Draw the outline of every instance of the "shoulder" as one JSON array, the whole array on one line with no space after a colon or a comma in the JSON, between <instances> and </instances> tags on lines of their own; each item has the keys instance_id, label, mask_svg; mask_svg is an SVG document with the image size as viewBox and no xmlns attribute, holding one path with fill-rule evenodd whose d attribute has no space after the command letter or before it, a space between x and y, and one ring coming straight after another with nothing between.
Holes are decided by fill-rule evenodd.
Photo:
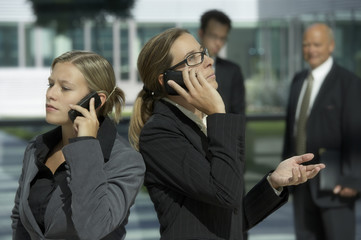
<instances>
[{"instance_id":1,"label":"shoulder","mask_svg":"<svg viewBox=\"0 0 361 240\"><path fill-rule=\"evenodd\" d=\"M194 122L180 111L176 106L174 106L167 102L159 101L155 106L153 114L143 127L140 134L140 140L139 138L140 145L145 143L156 142L161 138L175 138L193 135L196 132L201 131L195 122Z\"/></svg>"},{"instance_id":2,"label":"shoulder","mask_svg":"<svg viewBox=\"0 0 361 240\"><path fill-rule=\"evenodd\" d=\"M345 68L341 66L336 63L335 62L331 69L331 75L333 74L340 77L347 77L344 79L348 79L348 81L352 80L353 81L360 81L361 79L352 72Z\"/></svg>"},{"instance_id":3,"label":"shoulder","mask_svg":"<svg viewBox=\"0 0 361 240\"><path fill-rule=\"evenodd\" d=\"M175 106L174 106L170 103L160 100L155 103L153 114L145 124L143 129L158 127L162 127L166 126L173 127L178 124L179 119L183 119L186 118L184 114Z\"/></svg>"},{"instance_id":4,"label":"shoulder","mask_svg":"<svg viewBox=\"0 0 361 240\"><path fill-rule=\"evenodd\" d=\"M302 78L303 79L307 77L309 70L305 69L301 69L303 70L296 72L293 78L296 79Z\"/></svg>"},{"instance_id":5,"label":"shoulder","mask_svg":"<svg viewBox=\"0 0 361 240\"><path fill-rule=\"evenodd\" d=\"M130 145L124 138L117 134L114 143L111 153L109 161L105 162L104 168L106 171L115 172L126 174L133 174L140 175L144 174L145 170L145 164L142 157L140 153L133 149Z\"/></svg>"},{"instance_id":6,"label":"shoulder","mask_svg":"<svg viewBox=\"0 0 361 240\"><path fill-rule=\"evenodd\" d=\"M128 141L118 134L117 134L115 139L111 155L118 155L122 156L122 162L130 160L130 161L141 162L142 162L142 158L139 152L138 152L132 148L128 142Z\"/></svg>"},{"instance_id":7,"label":"shoulder","mask_svg":"<svg viewBox=\"0 0 361 240\"><path fill-rule=\"evenodd\" d=\"M216 59L216 67L220 66L223 67L236 70L240 70L240 66L237 64L229 60L218 57Z\"/></svg>"}]
</instances>

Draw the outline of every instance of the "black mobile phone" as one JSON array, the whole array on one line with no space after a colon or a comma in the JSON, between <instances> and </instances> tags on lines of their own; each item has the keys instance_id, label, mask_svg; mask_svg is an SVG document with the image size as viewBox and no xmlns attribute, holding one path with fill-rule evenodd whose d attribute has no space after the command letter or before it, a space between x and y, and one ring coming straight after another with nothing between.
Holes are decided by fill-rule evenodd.
<instances>
[{"instance_id":1,"label":"black mobile phone","mask_svg":"<svg viewBox=\"0 0 361 240\"><path fill-rule=\"evenodd\" d=\"M101 105L101 101L99 95L94 91L87 95L76 104L79 105L89 110L89 107L90 99L93 98L95 99L94 105L95 109ZM83 115L79 112L73 109L72 109L68 112L69 117L73 123L75 119L77 116L81 116Z\"/></svg>"},{"instance_id":2,"label":"black mobile phone","mask_svg":"<svg viewBox=\"0 0 361 240\"><path fill-rule=\"evenodd\" d=\"M187 89L183 80L182 72L180 71L179 71L168 70L164 72L163 77L163 81L166 91L169 95L178 95L178 94L173 88L168 85L168 80L173 80L183 88L186 90L188 90Z\"/></svg>"}]
</instances>

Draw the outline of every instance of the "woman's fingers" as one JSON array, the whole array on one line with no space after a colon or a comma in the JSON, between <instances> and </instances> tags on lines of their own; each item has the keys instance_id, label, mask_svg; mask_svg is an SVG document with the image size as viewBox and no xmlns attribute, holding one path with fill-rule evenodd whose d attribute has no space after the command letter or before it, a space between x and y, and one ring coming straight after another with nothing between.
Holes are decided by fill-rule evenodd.
<instances>
[{"instance_id":1,"label":"woman's fingers","mask_svg":"<svg viewBox=\"0 0 361 240\"><path fill-rule=\"evenodd\" d=\"M306 162L307 162L313 159L314 155L311 153L308 153L301 155L296 158L296 163L299 164Z\"/></svg>"}]
</instances>

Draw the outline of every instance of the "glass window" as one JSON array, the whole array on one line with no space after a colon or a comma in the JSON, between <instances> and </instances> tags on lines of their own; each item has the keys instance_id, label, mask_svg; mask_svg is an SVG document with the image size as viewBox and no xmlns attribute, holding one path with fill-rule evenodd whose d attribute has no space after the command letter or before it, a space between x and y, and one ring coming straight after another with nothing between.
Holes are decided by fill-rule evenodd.
<instances>
[{"instance_id":1,"label":"glass window","mask_svg":"<svg viewBox=\"0 0 361 240\"><path fill-rule=\"evenodd\" d=\"M234 24L229 36L227 43L227 58L240 65L245 80L247 109L247 113L282 113L286 104L287 94L288 71L288 27L287 22L279 20L245 24ZM267 93L264 92L267 88Z\"/></svg>"},{"instance_id":2,"label":"glass window","mask_svg":"<svg viewBox=\"0 0 361 240\"><path fill-rule=\"evenodd\" d=\"M30 67L34 67L35 65L35 32L34 25L32 24L27 24L25 28L25 44L26 44L25 48L26 60L25 62L26 66Z\"/></svg>"},{"instance_id":3,"label":"glass window","mask_svg":"<svg viewBox=\"0 0 361 240\"><path fill-rule=\"evenodd\" d=\"M77 50L83 50L84 48L84 33L83 28L74 28L72 29L71 29L66 32L66 36L67 36L71 39L72 45L72 49Z\"/></svg>"},{"instance_id":4,"label":"glass window","mask_svg":"<svg viewBox=\"0 0 361 240\"><path fill-rule=\"evenodd\" d=\"M169 28L175 27L175 23L151 23L153 24L145 23L139 23L137 26L137 35L138 45L137 47L138 51L135 56L137 56L144 45L148 40L157 34L158 34L164 31ZM137 81L141 81L138 76Z\"/></svg>"},{"instance_id":5,"label":"glass window","mask_svg":"<svg viewBox=\"0 0 361 240\"><path fill-rule=\"evenodd\" d=\"M62 48L62 45L69 45L69 44L65 36L57 36L57 34L54 28L41 28L41 51L43 63L43 66L51 66L52 60L57 56L64 52ZM69 46L67 46L65 50L69 50Z\"/></svg>"},{"instance_id":6,"label":"glass window","mask_svg":"<svg viewBox=\"0 0 361 240\"><path fill-rule=\"evenodd\" d=\"M84 49L84 34L83 28L76 28L67 30L63 33L59 33L53 28L39 28L39 36L37 36L39 38L40 42L36 40L36 27L30 24L25 27L26 48L25 46L26 56L26 66L35 66L35 59L38 54L41 54L42 65L48 67L52 64L53 59L57 57L65 52L75 49L80 50ZM39 48L42 51L38 52L35 50ZM41 44L38 47L37 44Z\"/></svg>"},{"instance_id":7,"label":"glass window","mask_svg":"<svg viewBox=\"0 0 361 240\"><path fill-rule=\"evenodd\" d=\"M129 80L130 75L129 70L130 72L129 59L129 53L130 55L129 48L129 29L127 24L123 23L121 24L120 33L120 60L121 58L120 62L121 66L120 67L121 75L120 79L123 80Z\"/></svg>"},{"instance_id":8,"label":"glass window","mask_svg":"<svg viewBox=\"0 0 361 240\"><path fill-rule=\"evenodd\" d=\"M344 18L348 16L344 14L336 15L334 30L335 40L335 44L336 44L333 56L337 62L337 63L361 77L361 30L361 21L356 21L350 14L349 18Z\"/></svg>"},{"instance_id":9,"label":"glass window","mask_svg":"<svg viewBox=\"0 0 361 240\"><path fill-rule=\"evenodd\" d=\"M17 66L18 64L18 41L17 24L1 24L0 27L0 50L1 48L0 55L0 67Z\"/></svg>"},{"instance_id":10,"label":"glass window","mask_svg":"<svg viewBox=\"0 0 361 240\"><path fill-rule=\"evenodd\" d=\"M140 46L140 50L148 40L152 37L164 31L169 28L175 27L175 24L169 23L151 23L153 24L145 23L139 23L137 26L137 35L139 42Z\"/></svg>"},{"instance_id":11,"label":"glass window","mask_svg":"<svg viewBox=\"0 0 361 240\"><path fill-rule=\"evenodd\" d=\"M91 29L91 50L101 55L107 59L110 63L113 63L113 34L112 25L107 23L103 24L93 24L92 28Z\"/></svg>"},{"instance_id":12,"label":"glass window","mask_svg":"<svg viewBox=\"0 0 361 240\"><path fill-rule=\"evenodd\" d=\"M83 28L71 28L62 33L58 33L51 31L50 30L48 34L49 38L45 41L49 41L49 45L53 45L52 50L47 53L44 53L44 65L49 66L50 66L54 58L55 58L68 51L75 50L83 50L84 48L84 33Z\"/></svg>"}]
</instances>

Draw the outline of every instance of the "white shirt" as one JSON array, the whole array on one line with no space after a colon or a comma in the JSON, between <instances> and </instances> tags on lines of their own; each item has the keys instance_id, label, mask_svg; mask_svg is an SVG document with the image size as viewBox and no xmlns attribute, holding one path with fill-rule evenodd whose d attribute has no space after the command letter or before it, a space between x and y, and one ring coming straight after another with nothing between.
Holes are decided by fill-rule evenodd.
<instances>
[{"instance_id":1,"label":"white shirt","mask_svg":"<svg viewBox=\"0 0 361 240\"><path fill-rule=\"evenodd\" d=\"M311 73L314 79L311 93L309 106L308 110L308 114L310 111L321 87L327 75L331 69L333 64L333 58L330 56L326 61L316 68L311 71ZM307 85L307 81L304 81L303 84L297 106L296 115L296 122L298 119L300 110L303 98Z\"/></svg>"}]
</instances>

